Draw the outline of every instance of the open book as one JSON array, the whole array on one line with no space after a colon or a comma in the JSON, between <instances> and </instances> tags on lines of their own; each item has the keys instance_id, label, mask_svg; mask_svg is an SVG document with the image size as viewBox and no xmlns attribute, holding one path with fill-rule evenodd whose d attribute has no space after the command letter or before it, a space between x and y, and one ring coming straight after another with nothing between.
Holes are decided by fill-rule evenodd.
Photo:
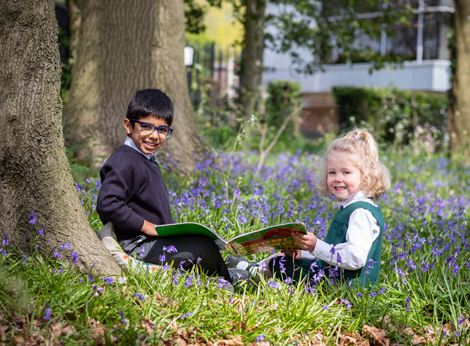
<instances>
[{"instance_id":1,"label":"open book","mask_svg":"<svg viewBox=\"0 0 470 346\"><path fill-rule=\"evenodd\" d=\"M206 235L214 240L221 250L227 250L238 255L245 255L268 251L286 249L300 249L295 243L291 233L298 232L307 233L305 225L299 222L277 225L243 234L235 237L227 241L216 232L201 224L190 222L178 223L173 224L156 226L155 229L159 236L163 237L168 236L196 234Z\"/></svg>"}]
</instances>

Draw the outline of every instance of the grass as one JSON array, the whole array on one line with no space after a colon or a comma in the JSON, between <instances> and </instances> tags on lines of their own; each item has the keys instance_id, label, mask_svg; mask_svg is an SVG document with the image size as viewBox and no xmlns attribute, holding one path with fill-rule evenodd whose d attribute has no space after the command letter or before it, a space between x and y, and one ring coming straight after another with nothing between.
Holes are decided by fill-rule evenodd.
<instances>
[{"instance_id":1,"label":"grass","mask_svg":"<svg viewBox=\"0 0 470 346\"><path fill-rule=\"evenodd\" d=\"M0 258L0 342L6 344L83 344L158 345L214 344L223 345L273 345L368 344L385 345L388 341L392 344L468 344L469 312L468 285L470 273L469 246L469 217L470 187L469 168L434 154L418 155L390 150L386 154L385 163L392 173L393 186L380 202L386 224L383 241L380 286L362 289L321 284L313 288L303 284L291 286L279 281L240 284L234 294L220 288L218 280L201 275L196 271L185 274L169 270L154 275L136 266L124 276L113 278L90 276L57 259L60 252L72 251L66 246L45 259L33 252L27 256L4 244ZM258 157L245 153L219 153L203 159L190 177L182 179L168 175L164 177L168 184L175 221L198 221L215 229L227 238L258 228L289 221L301 221L322 238L336 210L335 202L320 195L314 186L320 159L311 153L269 155L258 176L254 176ZM101 225L94 208L100 183L91 179L81 182L78 190L92 227L97 230ZM38 246L42 246L38 223L31 228ZM251 259L261 259L269 254L258 254Z\"/></svg>"}]
</instances>

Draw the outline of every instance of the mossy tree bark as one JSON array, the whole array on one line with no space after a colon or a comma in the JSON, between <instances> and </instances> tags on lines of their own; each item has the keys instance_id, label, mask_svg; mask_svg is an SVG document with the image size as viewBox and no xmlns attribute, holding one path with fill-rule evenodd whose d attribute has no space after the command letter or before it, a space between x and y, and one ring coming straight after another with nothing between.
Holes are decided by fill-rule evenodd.
<instances>
[{"instance_id":1,"label":"mossy tree bark","mask_svg":"<svg viewBox=\"0 0 470 346\"><path fill-rule=\"evenodd\" d=\"M242 80L241 99L243 119L248 122L255 110L256 105L259 100L261 93L261 87L263 67L263 58L265 45L264 40L264 33L265 15L267 0L244 0L245 12L243 20L244 32L244 47L242 61L243 70L242 73Z\"/></svg>"},{"instance_id":2,"label":"mossy tree bark","mask_svg":"<svg viewBox=\"0 0 470 346\"><path fill-rule=\"evenodd\" d=\"M464 155L467 163L470 163L470 94L468 91L470 88L470 21L467 19L470 18L470 0L455 0L455 7L454 19L455 31L455 67L453 71L451 95L451 105L449 121L450 144L451 154Z\"/></svg>"},{"instance_id":3,"label":"mossy tree bark","mask_svg":"<svg viewBox=\"0 0 470 346\"><path fill-rule=\"evenodd\" d=\"M175 109L175 118L172 126L175 131L162 149L171 156L171 161L176 161L178 166L168 165L182 174L191 172L197 159L194 154L205 154L208 149L195 121L189 98L183 57L184 41L184 11L183 0L145 0L139 1L113 0L83 0L77 3L82 11L76 62L73 69L73 78L68 100L64 112L66 126L67 140L70 144L86 144L90 150L83 148L76 151L76 158L83 159L88 157L91 150L93 158L107 157L124 142L126 135L122 125L130 98L139 90L147 88L156 88L162 90L172 99Z\"/></svg>"},{"instance_id":4,"label":"mossy tree bark","mask_svg":"<svg viewBox=\"0 0 470 346\"><path fill-rule=\"evenodd\" d=\"M94 262L99 273L116 274L120 273L120 269L91 229L84 211L79 200L65 153L62 131L62 105L60 97L60 78L61 68L57 43L58 28L55 16L53 0L45 1L21 0L23 1L3 1L0 6L0 120L2 136L0 143L0 231L7 234L11 245L23 254L30 250L30 239L37 235L41 225L45 226L45 234L39 249L45 254L50 253L51 249L67 242L80 254L78 265L90 269ZM37 214L37 225L31 226L28 215L34 210Z\"/></svg>"}]
</instances>

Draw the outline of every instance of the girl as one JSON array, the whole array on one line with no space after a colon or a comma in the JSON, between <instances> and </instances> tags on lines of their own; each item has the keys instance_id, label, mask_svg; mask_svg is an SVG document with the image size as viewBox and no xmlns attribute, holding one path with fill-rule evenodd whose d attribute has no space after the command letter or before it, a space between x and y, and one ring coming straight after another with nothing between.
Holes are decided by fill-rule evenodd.
<instances>
[{"instance_id":1,"label":"girl","mask_svg":"<svg viewBox=\"0 0 470 346\"><path fill-rule=\"evenodd\" d=\"M340 201L340 209L335 216L324 240L320 240L312 233L306 234L292 233L297 245L305 251L293 250L285 250L270 257L259 263L248 265L244 259L229 259L228 263L240 268L248 267L251 273L255 272L266 277L291 278L295 281L300 281L305 277L316 282L323 276L327 276L331 281L345 281L349 283L354 279L360 285L377 284L380 269L382 237L384 222L380 208L374 203L390 186L390 179L388 169L379 162L377 144L370 133L364 130L356 129L333 141L329 146L325 155L324 168L317 185L324 196L333 195Z\"/></svg>"}]
</instances>

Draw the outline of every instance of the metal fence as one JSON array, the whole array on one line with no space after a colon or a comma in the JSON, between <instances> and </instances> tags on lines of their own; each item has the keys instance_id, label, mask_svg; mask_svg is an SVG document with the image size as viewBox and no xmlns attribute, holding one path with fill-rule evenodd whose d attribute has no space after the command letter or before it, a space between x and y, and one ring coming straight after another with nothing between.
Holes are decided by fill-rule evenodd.
<instances>
[{"instance_id":1,"label":"metal fence","mask_svg":"<svg viewBox=\"0 0 470 346\"><path fill-rule=\"evenodd\" d=\"M240 82L237 73L240 61L240 51L233 47L219 47L213 42L202 44L197 43L186 45L185 54L185 60L189 92L191 101L195 110L199 113L211 113L211 119L215 122L217 117L213 114L226 112L234 105L234 101L237 97L239 92Z\"/></svg>"}]
</instances>

